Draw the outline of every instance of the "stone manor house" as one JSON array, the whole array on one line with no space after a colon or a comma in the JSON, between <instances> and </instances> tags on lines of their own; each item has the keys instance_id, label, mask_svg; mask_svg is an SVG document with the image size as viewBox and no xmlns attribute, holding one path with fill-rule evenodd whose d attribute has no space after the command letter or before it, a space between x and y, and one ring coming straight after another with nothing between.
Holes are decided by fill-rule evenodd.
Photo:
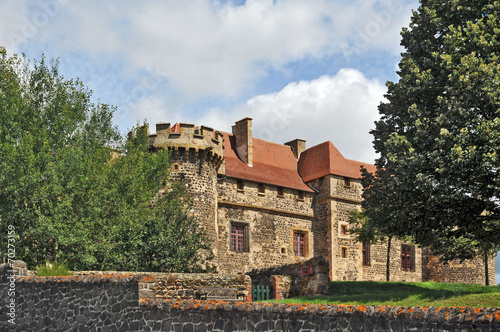
<instances>
[{"instance_id":1,"label":"stone manor house","mask_svg":"<svg viewBox=\"0 0 500 332\"><path fill-rule=\"evenodd\" d=\"M156 133L149 136L151 149L171 148L171 178L185 181L193 198L193 212L208 233L215 256L215 263L220 273L245 273L257 268L264 268L303 262L311 258L321 256L329 260L331 280L385 280L387 244L383 243L372 245L356 242L350 234L348 220L350 211L360 209L362 191L360 165L371 171L376 170L373 165L348 159L329 141L307 149L305 140L296 139L282 145L252 137L252 118L243 118L232 127L232 133L221 132L208 127L184 123L157 123ZM428 249L394 241L391 247L390 279L394 281L420 281L431 280L449 282L464 282L484 284L484 265L479 258L473 261L455 262L443 266ZM490 264L490 284L496 284L493 258Z\"/></svg>"}]
</instances>

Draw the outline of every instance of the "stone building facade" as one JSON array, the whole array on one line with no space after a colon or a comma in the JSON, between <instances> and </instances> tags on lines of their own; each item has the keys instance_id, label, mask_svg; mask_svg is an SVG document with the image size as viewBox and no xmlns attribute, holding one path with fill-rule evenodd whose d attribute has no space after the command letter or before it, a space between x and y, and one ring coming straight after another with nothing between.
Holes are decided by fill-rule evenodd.
<instances>
[{"instance_id":1,"label":"stone building facade","mask_svg":"<svg viewBox=\"0 0 500 332\"><path fill-rule=\"evenodd\" d=\"M208 127L182 123L178 123L172 126L168 123L157 123L155 134L150 135L151 149L170 149L172 153L170 163L172 179L185 181L193 198L193 212L211 239L217 268L220 273L248 272L252 270L303 262L314 257L325 257L330 265L330 279L335 280L385 280L387 244L366 245L355 241L349 233L348 217L351 210L360 210L362 191L360 167L364 165L370 172L376 168L372 165L345 158L331 142L325 142L307 149L304 140L299 139L283 144L278 144L252 137L252 118L245 118L235 123L231 133L220 132ZM427 250L397 241L393 241L390 254L390 278L394 281L417 281L432 280L450 282L463 282L484 283L484 266L480 260L462 263L456 262L443 266ZM494 264L491 260L490 284L494 284Z\"/></svg>"}]
</instances>

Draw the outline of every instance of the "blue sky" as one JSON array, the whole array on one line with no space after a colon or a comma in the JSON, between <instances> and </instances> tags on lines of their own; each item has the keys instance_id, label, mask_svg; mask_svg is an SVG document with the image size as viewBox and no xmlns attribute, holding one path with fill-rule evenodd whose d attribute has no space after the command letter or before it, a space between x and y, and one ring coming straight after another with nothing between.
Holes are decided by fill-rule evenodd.
<instances>
[{"instance_id":1,"label":"blue sky","mask_svg":"<svg viewBox=\"0 0 500 332\"><path fill-rule=\"evenodd\" d=\"M409 25L412 9L418 9L418 0L224 0L146 0L142 1L60 0L7 0L0 2L0 45L5 46L9 53L25 53L29 59L38 58L43 53L49 58L60 58L60 71L66 78L79 78L92 90L94 99L117 106L114 122L124 134L139 121L147 120L153 127L156 122L191 122L230 132L232 123L246 116L253 117L254 136L280 143L297 138L306 139L308 147L331 140L347 158L370 162L375 158L369 133L378 117L377 107L386 91L385 82L397 80L396 71L402 49L399 44L401 27Z\"/></svg>"}]
</instances>

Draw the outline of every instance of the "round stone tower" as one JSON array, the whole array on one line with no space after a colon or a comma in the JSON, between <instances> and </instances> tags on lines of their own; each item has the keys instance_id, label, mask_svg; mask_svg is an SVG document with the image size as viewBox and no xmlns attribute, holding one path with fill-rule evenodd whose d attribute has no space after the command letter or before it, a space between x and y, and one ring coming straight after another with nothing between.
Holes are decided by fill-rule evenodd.
<instances>
[{"instance_id":1,"label":"round stone tower","mask_svg":"<svg viewBox=\"0 0 500 332\"><path fill-rule=\"evenodd\" d=\"M167 149L171 150L170 163L172 180L182 180L187 186L193 202L193 213L195 217L205 229L210 240L215 257L217 257L217 242L218 238L217 217L217 172L223 161L223 137L221 133L208 127L184 123L178 123L171 127L170 123L157 123L156 128L156 133L149 136L149 143L156 149ZM214 264L218 265L215 260Z\"/></svg>"}]
</instances>

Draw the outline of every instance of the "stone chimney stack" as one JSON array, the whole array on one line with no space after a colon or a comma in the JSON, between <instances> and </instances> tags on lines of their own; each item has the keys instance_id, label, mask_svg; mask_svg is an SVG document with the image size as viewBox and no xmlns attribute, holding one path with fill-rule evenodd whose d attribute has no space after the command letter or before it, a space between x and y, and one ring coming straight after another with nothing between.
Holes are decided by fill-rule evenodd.
<instances>
[{"instance_id":1,"label":"stone chimney stack","mask_svg":"<svg viewBox=\"0 0 500 332\"><path fill-rule=\"evenodd\" d=\"M298 160L300 156L300 155L306 148L306 141L302 139L296 139L289 142L285 143L285 145L290 146L295 155Z\"/></svg>"},{"instance_id":2,"label":"stone chimney stack","mask_svg":"<svg viewBox=\"0 0 500 332\"><path fill-rule=\"evenodd\" d=\"M232 132L235 137L236 141L236 146L238 157L250 166L253 166L253 156L252 133L252 118L247 117L243 119L236 122L232 127Z\"/></svg>"}]
</instances>

